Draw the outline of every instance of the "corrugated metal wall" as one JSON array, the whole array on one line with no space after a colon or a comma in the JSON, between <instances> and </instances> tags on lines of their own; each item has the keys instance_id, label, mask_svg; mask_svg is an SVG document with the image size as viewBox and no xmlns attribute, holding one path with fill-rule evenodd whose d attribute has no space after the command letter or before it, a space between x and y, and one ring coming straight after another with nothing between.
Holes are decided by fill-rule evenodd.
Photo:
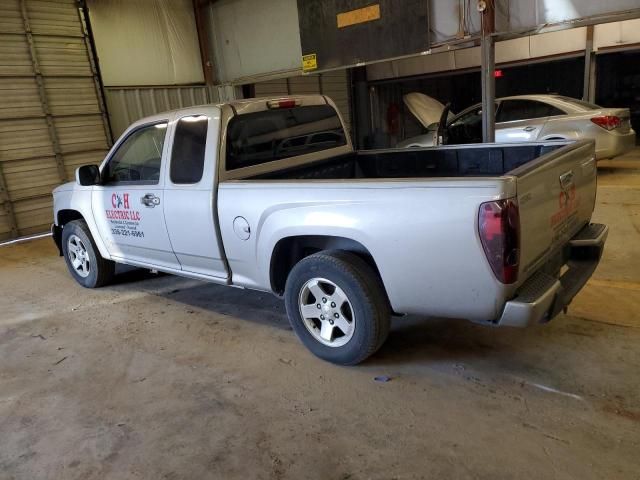
<instances>
[{"instance_id":1,"label":"corrugated metal wall","mask_svg":"<svg viewBox=\"0 0 640 480\"><path fill-rule=\"evenodd\" d=\"M332 99L335 103L342 115L348 130L351 131L351 116L349 79L347 70L338 70L319 74L298 76L267 81L254 84L256 97L279 96L299 94L321 94L326 95Z\"/></svg>"},{"instance_id":2,"label":"corrugated metal wall","mask_svg":"<svg viewBox=\"0 0 640 480\"><path fill-rule=\"evenodd\" d=\"M0 239L46 231L52 220L52 188L72 178L77 165L100 162L109 148L108 129L99 91L96 74L79 11L74 0L1 0L0 5Z\"/></svg>"},{"instance_id":3,"label":"corrugated metal wall","mask_svg":"<svg viewBox=\"0 0 640 480\"><path fill-rule=\"evenodd\" d=\"M218 102L218 96L215 89L199 85L191 86L141 87L105 87L105 95L113 134L116 139L130 124L139 119L153 114L180 108Z\"/></svg>"}]
</instances>

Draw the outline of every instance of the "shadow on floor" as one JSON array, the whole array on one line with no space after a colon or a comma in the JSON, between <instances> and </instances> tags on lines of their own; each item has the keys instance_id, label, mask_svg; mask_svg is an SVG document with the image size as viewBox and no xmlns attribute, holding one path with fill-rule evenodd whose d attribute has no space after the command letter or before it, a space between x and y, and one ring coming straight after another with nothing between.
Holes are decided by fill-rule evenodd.
<instances>
[{"instance_id":1,"label":"shadow on floor","mask_svg":"<svg viewBox=\"0 0 640 480\"><path fill-rule=\"evenodd\" d=\"M270 293L203 283L204 284L193 287L173 290L168 293L158 295L175 302L179 302L187 306L204 310L221 315L225 315L267 326L272 326L284 330L291 330L287 317L283 301Z\"/></svg>"},{"instance_id":2,"label":"shadow on floor","mask_svg":"<svg viewBox=\"0 0 640 480\"><path fill-rule=\"evenodd\" d=\"M591 337L600 335L592 326L568 317L556 320L564 325L553 333L548 325L530 329L495 328L479 325L463 320L407 316L393 318L391 332L387 341L377 353L365 363L372 366L404 365L408 363L475 363L478 367L482 364L497 366L502 372L518 370L534 371L539 367L532 364L525 351L543 355L557 349L558 335L563 336L565 329L584 325L585 331L578 338L587 341ZM199 309L218 315L232 316L239 321L245 321L282 330L291 331L283 301L270 293L229 287L207 283L184 287L177 277L160 274L169 285L175 279L175 289L153 294L166 300L183 304L186 309ZM158 274L152 274L145 270L122 268L114 283L123 284L158 278ZM212 317L203 322L215 321Z\"/></svg>"},{"instance_id":3,"label":"shadow on floor","mask_svg":"<svg viewBox=\"0 0 640 480\"><path fill-rule=\"evenodd\" d=\"M391 334L384 346L366 363L370 365L404 363L408 360L417 361L441 361L445 360L458 361L496 356L511 355L519 348L519 342L526 341L525 336L519 340L513 332L475 325L467 321L409 316L407 317L393 317ZM201 309L220 315L232 316L240 321L246 321L283 330L291 330L283 301L270 293L239 289L210 284L204 284L193 287L173 290L169 293L157 294L165 299L181 303L187 307ZM504 342L506 336L514 337Z\"/></svg>"}]
</instances>

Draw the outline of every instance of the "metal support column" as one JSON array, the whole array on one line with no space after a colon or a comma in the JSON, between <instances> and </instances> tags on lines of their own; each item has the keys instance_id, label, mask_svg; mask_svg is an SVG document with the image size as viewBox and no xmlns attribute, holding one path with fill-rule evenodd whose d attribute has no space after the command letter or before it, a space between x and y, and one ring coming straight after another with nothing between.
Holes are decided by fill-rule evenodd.
<instances>
[{"instance_id":1,"label":"metal support column","mask_svg":"<svg viewBox=\"0 0 640 480\"><path fill-rule=\"evenodd\" d=\"M355 134L356 146L360 149L365 148L371 139L372 128L371 127L371 109L369 89L367 84L366 67L357 67L352 69L353 93L355 124Z\"/></svg>"},{"instance_id":2,"label":"metal support column","mask_svg":"<svg viewBox=\"0 0 640 480\"><path fill-rule=\"evenodd\" d=\"M67 176L54 122L49 107L46 90L38 59L35 45L30 24L25 0L20 0L20 4L25 33L27 39L34 75L37 83L40 100L48 129L50 139L54 153L60 182L63 183L67 181Z\"/></svg>"},{"instance_id":3,"label":"metal support column","mask_svg":"<svg viewBox=\"0 0 640 480\"><path fill-rule=\"evenodd\" d=\"M95 55L91 28L88 11L83 3L81 8L77 9L79 19L82 29L83 39L87 53L91 70L97 97L108 147L111 147L113 143L113 135L104 98L104 91L100 76L99 67L95 59Z\"/></svg>"},{"instance_id":4,"label":"metal support column","mask_svg":"<svg viewBox=\"0 0 640 480\"><path fill-rule=\"evenodd\" d=\"M211 86L215 84L215 79L213 67L209 50L209 38L206 19L203 14L202 9L208 5L208 0L192 0L194 14L202 66L204 78L206 85Z\"/></svg>"},{"instance_id":5,"label":"metal support column","mask_svg":"<svg viewBox=\"0 0 640 480\"><path fill-rule=\"evenodd\" d=\"M483 142L487 143L495 141L495 40L492 35L495 31L495 0L478 1L478 10L480 11L482 32L481 41L481 54L482 112Z\"/></svg>"},{"instance_id":6,"label":"metal support column","mask_svg":"<svg viewBox=\"0 0 640 480\"><path fill-rule=\"evenodd\" d=\"M585 52L584 74L583 91L583 100L594 103L595 97L595 54L593 50L594 26L590 25L586 27L587 32Z\"/></svg>"}]
</instances>

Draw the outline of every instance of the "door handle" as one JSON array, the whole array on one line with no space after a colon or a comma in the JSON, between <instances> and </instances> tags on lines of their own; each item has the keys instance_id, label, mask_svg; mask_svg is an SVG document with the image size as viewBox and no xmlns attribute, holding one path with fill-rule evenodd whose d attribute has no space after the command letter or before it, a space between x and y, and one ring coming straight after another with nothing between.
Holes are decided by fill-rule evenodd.
<instances>
[{"instance_id":1,"label":"door handle","mask_svg":"<svg viewBox=\"0 0 640 480\"><path fill-rule=\"evenodd\" d=\"M536 130L536 127L532 126L528 126L523 129L526 132L530 132Z\"/></svg>"},{"instance_id":2,"label":"door handle","mask_svg":"<svg viewBox=\"0 0 640 480\"><path fill-rule=\"evenodd\" d=\"M568 171L559 176L559 178L560 184L562 189L565 190L571 185L574 183L574 172L571 170Z\"/></svg>"},{"instance_id":3,"label":"door handle","mask_svg":"<svg viewBox=\"0 0 640 480\"><path fill-rule=\"evenodd\" d=\"M140 200L142 204L148 207L153 208L158 205L160 204L160 198L150 193L145 194Z\"/></svg>"}]
</instances>

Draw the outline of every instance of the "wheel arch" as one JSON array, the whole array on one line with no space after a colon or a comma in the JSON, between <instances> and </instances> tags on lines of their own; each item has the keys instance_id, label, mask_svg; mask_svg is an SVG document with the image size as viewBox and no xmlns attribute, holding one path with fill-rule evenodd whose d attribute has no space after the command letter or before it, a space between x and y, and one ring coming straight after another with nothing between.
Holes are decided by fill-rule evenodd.
<instances>
[{"instance_id":1,"label":"wheel arch","mask_svg":"<svg viewBox=\"0 0 640 480\"><path fill-rule=\"evenodd\" d=\"M59 248L61 252L62 233L65 225L72 221L79 220L84 220L102 257L106 259L111 259L110 255L99 233L98 228L90 212L83 212L81 208L73 208L81 206L76 203L75 205L65 205L66 208L61 208L55 212L55 222L52 227L52 233L54 237L54 241L58 244L58 240L57 236L59 236L60 244Z\"/></svg>"},{"instance_id":2,"label":"wheel arch","mask_svg":"<svg viewBox=\"0 0 640 480\"><path fill-rule=\"evenodd\" d=\"M64 225L74 220L86 220L82 214L82 213L77 210L73 209L62 209L57 212L56 225L62 228L64 227Z\"/></svg>"},{"instance_id":3,"label":"wheel arch","mask_svg":"<svg viewBox=\"0 0 640 480\"><path fill-rule=\"evenodd\" d=\"M62 232L65 224L75 220L84 220L83 215L79 211L72 209L61 209L56 214L55 222L52 226L51 231L54 242L58 249L59 255L63 257L62 242Z\"/></svg>"},{"instance_id":4,"label":"wheel arch","mask_svg":"<svg viewBox=\"0 0 640 480\"><path fill-rule=\"evenodd\" d=\"M300 260L320 251L327 250L338 250L347 251L356 255L372 267L384 285L380 271L371 252L361 243L350 238L339 236L311 235L285 236L275 244L271 256L269 270L269 274L272 291L279 296L283 295L287 278L291 270Z\"/></svg>"}]
</instances>

